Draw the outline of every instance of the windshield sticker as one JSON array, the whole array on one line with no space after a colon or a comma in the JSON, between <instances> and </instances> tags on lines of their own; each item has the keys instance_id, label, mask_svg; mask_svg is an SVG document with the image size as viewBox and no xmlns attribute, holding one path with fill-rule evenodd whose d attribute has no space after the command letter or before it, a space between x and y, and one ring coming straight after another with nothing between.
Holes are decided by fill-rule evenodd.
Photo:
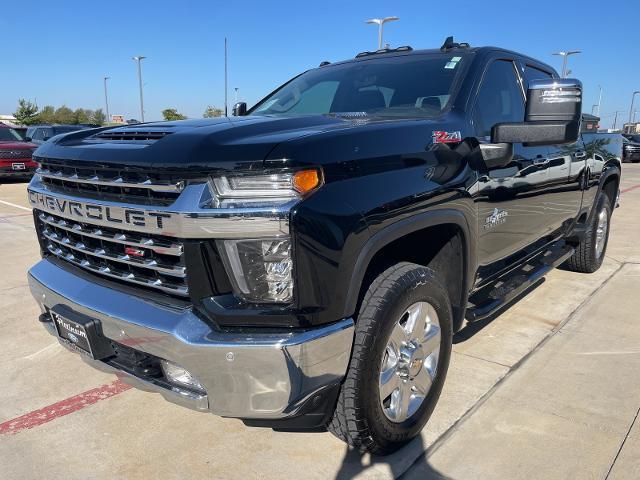
<instances>
[{"instance_id":1,"label":"windshield sticker","mask_svg":"<svg viewBox=\"0 0 640 480\"><path fill-rule=\"evenodd\" d=\"M444 68L447 69L455 69L455 68L460 60L463 58L459 56L454 56L446 63Z\"/></svg>"}]
</instances>

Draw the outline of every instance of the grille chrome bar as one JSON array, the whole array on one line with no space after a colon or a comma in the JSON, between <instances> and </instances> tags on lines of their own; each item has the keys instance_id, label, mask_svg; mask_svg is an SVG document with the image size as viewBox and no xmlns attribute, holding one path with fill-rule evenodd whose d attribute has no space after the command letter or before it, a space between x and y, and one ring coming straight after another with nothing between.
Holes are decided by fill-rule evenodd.
<instances>
[{"instance_id":1,"label":"grille chrome bar","mask_svg":"<svg viewBox=\"0 0 640 480\"><path fill-rule=\"evenodd\" d=\"M138 267L145 268L164 274L182 278L186 278L186 271L185 267L165 267L159 264L156 260L144 261L133 260L129 255L115 255L109 254L104 248L99 248L94 250L87 247L81 242L73 242L69 237L61 237L48 229L42 230L42 235L50 241L61 245L66 248L84 253L84 254L107 260L121 263Z\"/></svg>"},{"instance_id":2,"label":"grille chrome bar","mask_svg":"<svg viewBox=\"0 0 640 480\"><path fill-rule=\"evenodd\" d=\"M101 275L153 288L169 293L186 296L188 293L187 287L183 285L176 285L165 282L159 279L149 279L138 276L128 271L122 271L103 266L98 265L88 260L82 260L77 258L70 252L65 253L63 249L54 245L49 243L46 248L49 252L57 257L75 265Z\"/></svg>"},{"instance_id":3,"label":"grille chrome bar","mask_svg":"<svg viewBox=\"0 0 640 480\"><path fill-rule=\"evenodd\" d=\"M63 173L62 171L53 171L48 169L38 168L35 172L45 178L61 180L67 182L104 186L126 188L134 188L147 189L155 192L174 193L180 193L184 188L186 182L182 181L174 183L160 184L162 183L152 183L150 179L140 182L135 182L125 181L121 176L113 179L105 179L98 176L86 177L80 177L75 173L71 175Z\"/></svg>"},{"instance_id":4,"label":"grille chrome bar","mask_svg":"<svg viewBox=\"0 0 640 480\"><path fill-rule=\"evenodd\" d=\"M155 239L141 237L138 241L134 240L129 232L111 235L104 232L104 230L98 227L90 230L82 224L60 218L56 219L55 217L43 213L39 213L38 217L42 222L57 228L92 238L151 250L156 253L175 256L180 256L183 252L183 247L181 244L169 243L160 243Z\"/></svg>"}]
</instances>

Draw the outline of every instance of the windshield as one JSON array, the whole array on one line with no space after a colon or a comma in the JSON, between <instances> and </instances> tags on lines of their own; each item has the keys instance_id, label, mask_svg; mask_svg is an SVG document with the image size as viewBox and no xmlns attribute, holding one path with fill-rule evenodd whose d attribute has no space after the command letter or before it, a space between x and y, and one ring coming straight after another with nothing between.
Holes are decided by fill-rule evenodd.
<instances>
[{"instance_id":1,"label":"windshield","mask_svg":"<svg viewBox=\"0 0 640 480\"><path fill-rule=\"evenodd\" d=\"M11 128L0 128L0 141L23 141L23 138L15 131Z\"/></svg>"},{"instance_id":2,"label":"windshield","mask_svg":"<svg viewBox=\"0 0 640 480\"><path fill-rule=\"evenodd\" d=\"M415 55L384 57L333 66L327 66L308 71L290 82L259 103L250 113L254 115L281 115L347 113L364 115L391 116L434 117L448 107L455 82L464 61L464 57L450 54Z\"/></svg>"}]
</instances>

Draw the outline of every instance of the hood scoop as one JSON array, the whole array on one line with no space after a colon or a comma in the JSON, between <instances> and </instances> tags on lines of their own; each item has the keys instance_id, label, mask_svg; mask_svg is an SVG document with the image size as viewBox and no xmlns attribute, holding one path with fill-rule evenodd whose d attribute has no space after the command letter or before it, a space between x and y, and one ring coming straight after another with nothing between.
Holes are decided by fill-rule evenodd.
<instances>
[{"instance_id":1,"label":"hood scoop","mask_svg":"<svg viewBox=\"0 0 640 480\"><path fill-rule=\"evenodd\" d=\"M93 138L104 141L123 142L153 142L159 140L174 132L172 131L127 129L117 129L113 130L109 130L103 131L94 135Z\"/></svg>"}]
</instances>

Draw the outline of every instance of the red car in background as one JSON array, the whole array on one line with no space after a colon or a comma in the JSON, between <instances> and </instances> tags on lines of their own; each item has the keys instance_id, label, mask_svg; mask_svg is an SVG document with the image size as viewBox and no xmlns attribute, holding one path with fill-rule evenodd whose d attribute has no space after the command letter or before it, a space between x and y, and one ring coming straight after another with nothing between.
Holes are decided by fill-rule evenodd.
<instances>
[{"instance_id":1,"label":"red car in background","mask_svg":"<svg viewBox=\"0 0 640 480\"><path fill-rule=\"evenodd\" d=\"M12 128L0 123L0 179L7 178L23 178L27 179L31 177L36 169L37 165L32 159L33 152L37 147L37 145L26 141Z\"/></svg>"}]
</instances>

